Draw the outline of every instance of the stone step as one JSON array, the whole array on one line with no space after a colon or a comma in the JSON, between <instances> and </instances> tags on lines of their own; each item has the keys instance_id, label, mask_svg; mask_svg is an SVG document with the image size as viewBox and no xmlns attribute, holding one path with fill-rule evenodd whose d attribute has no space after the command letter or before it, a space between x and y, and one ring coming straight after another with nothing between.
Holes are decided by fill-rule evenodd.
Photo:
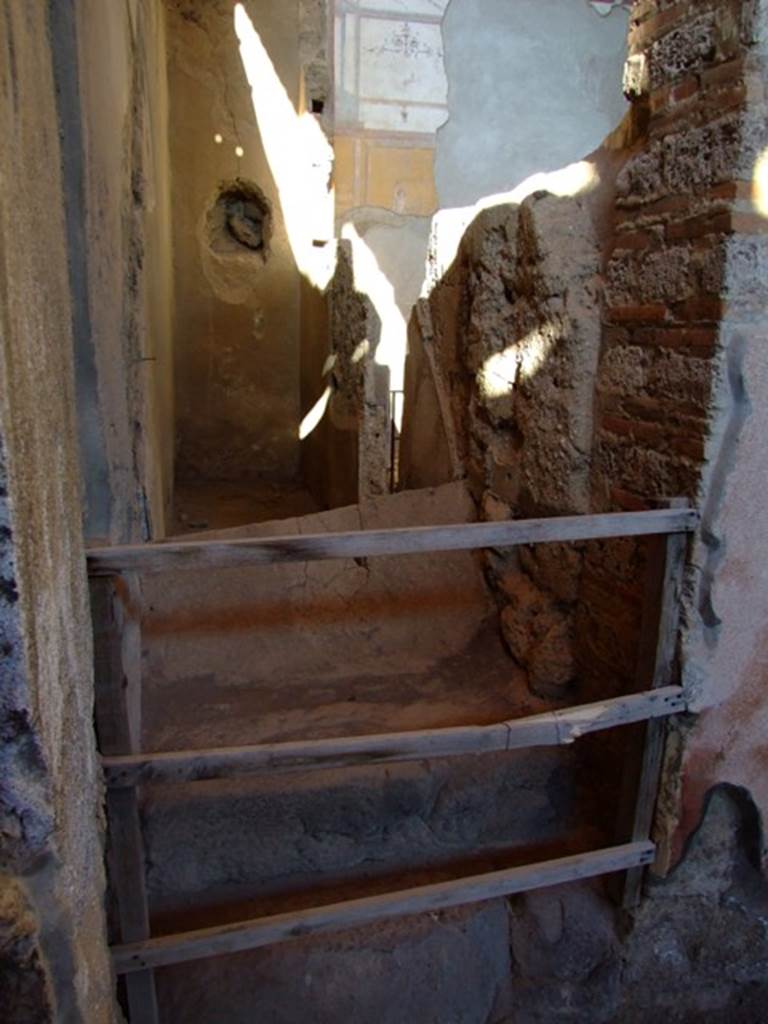
<instances>
[{"instance_id":1,"label":"stone step","mask_svg":"<svg viewBox=\"0 0 768 1024\"><path fill-rule=\"evenodd\" d=\"M326 890L336 892L352 881L394 878L408 871L440 870L487 855L514 855L531 847L556 848L575 828L572 751L559 748L371 767L145 788L143 816L151 910L164 930L167 919L193 928L225 906L249 903L248 917L283 908L285 898Z\"/></svg>"},{"instance_id":2,"label":"stone step","mask_svg":"<svg viewBox=\"0 0 768 1024\"><path fill-rule=\"evenodd\" d=\"M321 562L199 574L183 573L143 578L143 748L169 750L492 723L550 708L533 696L500 642L496 610L472 552ZM572 749L558 748L459 758L143 788L142 810L153 935L316 905L558 855L573 838L576 821ZM290 1022L377 1024L488 1024L509 980L506 902L494 902L162 969L156 973L162 1020L176 1024L286 1024ZM471 521L475 512L461 483L389 496L365 506L215 533L225 538Z\"/></svg>"},{"instance_id":3,"label":"stone step","mask_svg":"<svg viewBox=\"0 0 768 1024\"><path fill-rule=\"evenodd\" d=\"M442 660L460 654L496 613L478 564L471 551L410 556L336 560L210 571L149 574L143 578L142 655L144 745L168 744L185 735L189 745L209 745L204 730L216 726L216 715L203 719L203 743L193 742L200 720L196 704L229 687L246 701L256 692L262 712L250 725L250 743L259 741L287 724L269 715L302 703L318 680L331 685L361 677L387 677L424 672ZM461 484L388 496L361 509L356 506L294 519L205 534L210 538L307 534L381 527L472 521L475 512ZM513 662L507 657L508 672L514 673ZM238 730L235 715L228 724Z\"/></svg>"},{"instance_id":4,"label":"stone step","mask_svg":"<svg viewBox=\"0 0 768 1024\"><path fill-rule=\"evenodd\" d=\"M565 853L581 825L573 788L573 750L559 748L395 765L278 776L270 778L147 788L143 808L153 935L186 930L419 885ZM368 1024L408 1021L465 1024L487 1024L503 1000L510 981L507 903L500 900L448 912L416 916L233 955L182 964L155 972L162 1020L176 1024L215 1024L353 1021Z\"/></svg>"},{"instance_id":5,"label":"stone step","mask_svg":"<svg viewBox=\"0 0 768 1024\"><path fill-rule=\"evenodd\" d=\"M169 967L155 972L162 1024L488 1024L505 1019L512 972L510 963L508 909L503 899L450 911L377 924L339 934L298 939L287 944Z\"/></svg>"}]
</instances>

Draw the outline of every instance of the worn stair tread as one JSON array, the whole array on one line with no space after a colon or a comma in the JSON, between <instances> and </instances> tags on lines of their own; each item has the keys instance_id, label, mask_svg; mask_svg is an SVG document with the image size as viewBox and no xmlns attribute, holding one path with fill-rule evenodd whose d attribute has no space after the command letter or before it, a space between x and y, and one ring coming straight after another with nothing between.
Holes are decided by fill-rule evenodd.
<instances>
[{"instance_id":1,"label":"worn stair tread","mask_svg":"<svg viewBox=\"0 0 768 1024\"><path fill-rule=\"evenodd\" d=\"M152 913L168 913L196 903L201 907L227 900L290 894L317 886L429 868L491 850L529 845L532 834L542 843L561 842L584 816L577 807L573 783L574 748L557 748L402 764L197 783L193 786L151 785L144 788L143 824L148 864L147 885Z\"/></svg>"},{"instance_id":2,"label":"worn stair tread","mask_svg":"<svg viewBox=\"0 0 768 1024\"><path fill-rule=\"evenodd\" d=\"M499 899L434 914L379 922L347 931L298 939L293 943L166 967L156 972L159 998L163 1019L179 1024L253 1024L254 1019L265 1024L285 1024L286 1020L333 1024L343 1021L372 1024L371 1007L389 1006L387 1021L420 1024L434 1019L436 997L449 1011L451 1020L475 1020L478 1006L490 1005L511 977L507 901ZM291 1016L286 1018L286 1006L290 1007Z\"/></svg>"},{"instance_id":3,"label":"worn stair tread","mask_svg":"<svg viewBox=\"0 0 768 1024\"><path fill-rule=\"evenodd\" d=\"M483 725L549 710L553 705L532 695L525 684L525 675L504 650L496 628L490 626L480 631L465 650L447 657L422 670L393 674L361 673L345 677L286 678L269 681L260 679L250 686L231 684L209 675L181 679L160 686L144 685L142 748L155 751L241 745L460 726L466 724Z\"/></svg>"}]
</instances>

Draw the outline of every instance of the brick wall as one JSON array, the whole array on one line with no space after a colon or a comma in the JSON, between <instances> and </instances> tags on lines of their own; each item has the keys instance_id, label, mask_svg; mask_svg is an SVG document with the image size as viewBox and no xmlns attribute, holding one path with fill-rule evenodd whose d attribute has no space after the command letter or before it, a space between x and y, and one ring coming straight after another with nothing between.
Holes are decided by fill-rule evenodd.
<instances>
[{"instance_id":1,"label":"brick wall","mask_svg":"<svg viewBox=\"0 0 768 1024\"><path fill-rule=\"evenodd\" d=\"M643 507L649 498L686 495L703 510L702 538L694 545L686 628L710 633L707 642L715 643L720 619L711 605L710 578L724 550L715 522L723 483L745 416L746 401L742 365L746 341L760 332L768 297L768 223L753 208L752 179L756 159L768 142L759 36L765 17L761 4L752 0L636 0L631 15L626 86L635 104L634 123L640 127L631 155L618 176L613 231L605 266L603 349L597 383L597 412L592 484L594 508L619 510ZM627 542L591 546L582 581L581 661L586 679L601 693L633 686L643 547ZM690 686L696 673L685 668Z\"/></svg>"},{"instance_id":2,"label":"brick wall","mask_svg":"<svg viewBox=\"0 0 768 1024\"><path fill-rule=\"evenodd\" d=\"M647 498L682 495L698 499L713 419L713 395L725 361L723 322L730 296L726 280L727 256L734 233L752 224L739 202L751 195L751 169L755 156L744 147L746 96L759 87L749 76L749 5L739 2L639 0L632 11L627 82L646 128L618 177L614 229L605 269L603 349L598 377L593 497L596 510L642 508ZM584 579L585 603L593 609L584 652L584 661L619 688L633 677L632 647L639 606L637 579L642 570L642 552L633 544L622 542L593 547ZM744 250L747 262L755 255Z\"/></svg>"}]
</instances>

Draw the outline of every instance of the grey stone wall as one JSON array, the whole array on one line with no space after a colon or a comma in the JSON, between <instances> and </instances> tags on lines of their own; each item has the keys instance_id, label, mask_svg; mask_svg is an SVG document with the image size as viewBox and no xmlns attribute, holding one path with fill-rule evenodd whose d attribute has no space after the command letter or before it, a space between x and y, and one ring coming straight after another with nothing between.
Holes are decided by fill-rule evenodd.
<instances>
[{"instance_id":1,"label":"grey stone wall","mask_svg":"<svg viewBox=\"0 0 768 1024\"><path fill-rule=\"evenodd\" d=\"M766 978L764 910L768 887L759 870L761 836L756 808L747 795L736 787L719 786L708 793L705 812L689 844L683 861L668 880L654 880L634 921L623 921L598 885L562 886L513 898L510 902L510 941L512 968L511 1012L503 1023L566 1021L572 1024L642 1024L661 1019L680 1024L699 1024L702 1020L735 1024L755 1024L763 1018L768 986Z\"/></svg>"}]
</instances>

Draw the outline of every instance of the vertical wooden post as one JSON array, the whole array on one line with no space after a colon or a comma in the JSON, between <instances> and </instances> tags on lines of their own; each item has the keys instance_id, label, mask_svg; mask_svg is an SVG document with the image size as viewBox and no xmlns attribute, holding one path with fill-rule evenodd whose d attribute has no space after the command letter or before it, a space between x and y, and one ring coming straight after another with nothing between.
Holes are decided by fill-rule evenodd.
<instances>
[{"instance_id":1,"label":"vertical wooden post","mask_svg":"<svg viewBox=\"0 0 768 1024\"><path fill-rule=\"evenodd\" d=\"M642 617L637 679L641 690L654 689L673 684L687 540L687 534L670 534L649 538L647 581ZM649 839L652 828L668 726L667 719L654 719L645 724L642 758L634 789L634 808L631 818L631 841ZM644 867L628 870L623 886L622 903L625 909L635 908L640 898ZM686 508L689 503L684 497L664 501L662 508Z\"/></svg>"},{"instance_id":2,"label":"vertical wooden post","mask_svg":"<svg viewBox=\"0 0 768 1024\"><path fill-rule=\"evenodd\" d=\"M133 573L121 577L93 578L90 584L94 628L96 725L101 753L107 755L140 752L140 698L141 694L140 605L138 580ZM109 877L116 900L121 942L143 941L151 936L145 878L145 860L141 831L137 788L131 787L121 790L107 790L107 815L109 834ZM125 978L130 1024L159 1024L153 971L148 969Z\"/></svg>"}]
</instances>

